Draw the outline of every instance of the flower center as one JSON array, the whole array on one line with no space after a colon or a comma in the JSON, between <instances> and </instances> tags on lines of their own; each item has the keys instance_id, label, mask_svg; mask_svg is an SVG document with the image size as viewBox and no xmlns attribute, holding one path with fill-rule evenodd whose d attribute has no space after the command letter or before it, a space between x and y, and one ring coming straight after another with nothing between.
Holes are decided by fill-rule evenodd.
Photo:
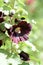
<instances>
[{"instance_id":1,"label":"flower center","mask_svg":"<svg viewBox=\"0 0 43 65\"><path fill-rule=\"evenodd\" d=\"M21 33L21 28L19 27L18 26L15 30L16 33Z\"/></svg>"}]
</instances>

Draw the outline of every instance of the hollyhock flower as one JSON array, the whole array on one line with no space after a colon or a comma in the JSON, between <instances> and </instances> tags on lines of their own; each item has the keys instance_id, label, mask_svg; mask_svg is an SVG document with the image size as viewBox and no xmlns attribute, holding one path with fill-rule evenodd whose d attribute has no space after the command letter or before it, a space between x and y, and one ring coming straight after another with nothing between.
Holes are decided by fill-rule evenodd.
<instances>
[{"instance_id":1,"label":"hollyhock flower","mask_svg":"<svg viewBox=\"0 0 43 65\"><path fill-rule=\"evenodd\" d=\"M0 13L0 23L4 21L3 14L1 10Z\"/></svg>"},{"instance_id":2,"label":"hollyhock flower","mask_svg":"<svg viewBox=\"0 0 43 65\"><path fill-rule=\"evenodd\" d=\"M2 40L0 40L0 48L2 45Z\"/></svg>"},{"instance_id":3,"label":"hollyhock flower","mask_svg":"<svg viewBox=\"0 0 43 65\"><path fill-rule=\"evenodd\" d=\"M30 61L29 56L26 52L22 51L20 52L22 53L19 53L21 60L28 61L29 59Z\"/></svg>"},{"instance_id":4,"label":"hollyhock flower","mask_svg":"<svg viewBox=\"0 0 43 65\"><path fill-rule=\"evenodd\" d=\"M6 30L8 30L8 33L10 37L14 43L18 43L20 41L24 41L28 39L28 35L31 30L31 26L29 22L28 24L26 21L22 21L17 24L19 25L14 25L10 28Z\"/></svg>"}]
</instances>

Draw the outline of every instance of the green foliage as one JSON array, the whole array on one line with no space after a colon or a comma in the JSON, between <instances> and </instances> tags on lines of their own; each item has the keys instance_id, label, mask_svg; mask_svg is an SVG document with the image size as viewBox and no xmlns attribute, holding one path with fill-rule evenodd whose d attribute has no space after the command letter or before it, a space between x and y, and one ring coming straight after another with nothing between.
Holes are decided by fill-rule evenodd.
<instances>
[{"instance_id":1,"label":"green foliage","mask_svg":"<svg viewBox=\"0 0 43 65\"><path fill-rule=\"evenodd\" d=\"M28 63L24 62L21 64L18 65L30 65Z\"/></svg>"}]
</instances>

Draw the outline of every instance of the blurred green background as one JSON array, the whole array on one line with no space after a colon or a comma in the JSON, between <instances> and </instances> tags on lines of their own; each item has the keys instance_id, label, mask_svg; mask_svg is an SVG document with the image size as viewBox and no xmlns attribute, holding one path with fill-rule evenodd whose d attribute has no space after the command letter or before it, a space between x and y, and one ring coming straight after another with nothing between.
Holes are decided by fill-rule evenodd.
<instances>
[{"instance_id":1,"label":"blurred green background","mask_svg":"<svg viewBox=\"0 0 43 65\"><path fill-rule=\"evenodd\" d=\"M41 62L41 64L39 65L43 65L43 0L33 0L36 2L34 2L29 5L30 4L26 5L30 8L28 8L29 10L28 9L29 15L29 19L31 20L32 26L32 30L30 38L30 40L35 46L36 44L36 48L39 49L40 52L38 58L39 56L39 58ZM30 10L31 10L31 11L30 12Z\"/></svg>"}]
</instances>

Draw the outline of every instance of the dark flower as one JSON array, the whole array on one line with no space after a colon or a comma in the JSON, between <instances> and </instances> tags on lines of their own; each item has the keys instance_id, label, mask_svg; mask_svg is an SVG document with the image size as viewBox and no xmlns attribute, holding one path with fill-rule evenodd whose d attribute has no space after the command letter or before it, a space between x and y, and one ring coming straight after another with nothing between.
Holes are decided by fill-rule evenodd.
<instances>
[{"instance_id":1,"label":"dark flower","mask_svg":"<svg viewBox=\"0 0 43 65\"><path fill-rule=\"evenodd\" d=\"M0 23L4 21L3 14L1 10L0 13Z\"/></svg>"},{"instance_id":2,"label":"dark flower","mask_svg":"<svg viewBox=\"0 0 43 65\"><path fill-rule=\"evenodd\" d=\"M0 40L0 48L2 45L2 40Z\"/></svg>"},{"instance_id":3,"label":"dark flower","mask_svg":"<svg viewBox=\"0 0 43 65\"><path fill-rule=\"evenodd\" d=\"M13 25L10 29L6 29L8 30L8 33L10 37L14 43L18 43L20 41L24 41L28 39L28 35L31 30L31 26L29 22L28 24L26 21L22 21L17 25Z\"/></svg>"},{"instance_id":4,"label":"dark flower","mask_svg":"<svg viewBox=\"0 0 43 65\"><path fill-rule=\"evenodd\" d=\"M30 61L29 56L26 52L22 51L20 52L22 53L19 53L21 60L28 61L29 59Z\"/></svg>"},{"instance_id":5,"label":"dark flower","mask_svg":"<svg viewBox=\"0 0 43 65\"><path fill-rule=\"evenodd\" d=\"M4 18L2 17L0 17L0 23L4 22Z\"/></svg>"},{"instance_id":6,"label":"dark flower","mask_svg":"<svg viewBox=\"0 0 43 65\"><path fill-rule=\"evenodd\" d=\"M0 17L2 17L2 11L0 11Z\"/></svg>"}]
</instances>

